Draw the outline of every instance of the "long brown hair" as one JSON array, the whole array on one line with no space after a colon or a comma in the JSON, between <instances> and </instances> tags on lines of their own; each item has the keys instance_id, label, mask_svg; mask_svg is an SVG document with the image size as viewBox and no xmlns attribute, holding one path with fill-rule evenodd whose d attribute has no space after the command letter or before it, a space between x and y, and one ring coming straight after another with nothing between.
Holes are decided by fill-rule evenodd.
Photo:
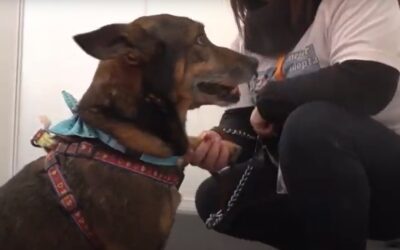
<instances>
[{"instance_id":1,"label":"long brown hair","mask_svg":"<svg viewBox=\"0 0 400 250\"><path fill-rule=\"evenodd\" d=\"M268 56L272 56L278 54L285 53L291 50L302 36L314 20L316 12L322 0L230 0L231 5L237 26L245 41L245 46L251 51Z\"/></svg>"},{"instance_id":2,"label":"long brown hair","mask_svg":"<svg viewBox=\"0 0 400 250\"><path fill-rule=\"evenodd\" d=\"M306 14L308 21L313 20L314 18L314 14L321 0L317 1L313 0L288 0L290 3L290 11L292 16L291 23L294 25L296 25L303 14ZM240 30L245 20L246 15L249 10L253 10L261 7L274 0L230 0L231 7L237 24Z\"/></svg>"},{"instance_id":3,"label":"long brown hair","mask_svg":"<svg viewBox=\"0 0 400 250\"><path fill-rule=\"evenodd\" d=\"M242 31L242 26L245 21L246 13L249 9L254 9L261 6L265 4L265 1L261 0L230 0L231 7L234 15L235 21L240 32Z\"/></svg>"}]
</instances>

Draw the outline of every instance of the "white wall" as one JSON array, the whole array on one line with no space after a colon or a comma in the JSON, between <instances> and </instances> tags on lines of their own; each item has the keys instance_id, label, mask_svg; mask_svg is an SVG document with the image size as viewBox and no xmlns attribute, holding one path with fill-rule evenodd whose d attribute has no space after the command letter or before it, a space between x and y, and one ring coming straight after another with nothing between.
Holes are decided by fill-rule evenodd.
<instances>
[{"instance_id":1,"label":"white wall","mask_svg":"<svg viewBox=\"0 0 400 250\"><path fill-rule=\"evenodd\" d=\"M117 0L113 1L99 0L26 0L24 21L25 21L23 49L23 60L21 94L21 105L17 164L18 168L44 153L30 146L29 140L39 127L38 116L42 114L48 115L53 121L58 121L69 116L69 112L63 103L60 92L65 89L79 98L89 85L97 63L95 59L89 57L76 46L71 38L75 34L92 30L109 23L118 22L128 22L142 15L164 13L187 16L204 23L208 35L213 42L219 45L229 46L236 33L236 28L231 13L228 0L204 0L200 1L178 0ZM190 134L196 134L215 125L218 121L222 111L220 108L206 107L190 112L188 120L188 130ZM197 186L208 175L205 171L191 167L186 170L187 178L181 190L184 197L184 201L181 208L187 210L193 210L193 196Z\"/></svg>"},{"instance_id":2,"label":"white wall","mask_svg":"<svg viewBox=\"0 0 400 250\"><path fill-rule=\"evenodd\" d=\"M12 175L14 151L15 124L16 118L15 116L17 107L16 105L16 101L18 85L18 55L20 15L20 9L21 3L17 0L14 1L7 0L3 1L0 1L0 31L1 33L0 46L0 112L2 121L0 123L0 186Z\"/></svg>"}]
</instances>

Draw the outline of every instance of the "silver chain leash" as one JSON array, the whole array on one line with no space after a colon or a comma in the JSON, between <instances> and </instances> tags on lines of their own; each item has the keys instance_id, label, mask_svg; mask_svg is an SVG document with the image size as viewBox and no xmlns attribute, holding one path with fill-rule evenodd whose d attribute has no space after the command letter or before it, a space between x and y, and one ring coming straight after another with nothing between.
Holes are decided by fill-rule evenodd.
<instances>
[{"instance_id":1,"label":"silver chain leash","mask_svg":"<svg viewBox=\"0 0 400 250\"><path fill-rule=\"evenodd\" d=\"M227 206L225 211L224 213L222 209L217 212L218 213L211 214L205 223L208 229L212 229L216 227L224 218L231 210L235 205L251 173L254 168L254 166L250 164L248 164L246 169L239 182L231 197L227 204Z\"/></svg>"},{"instance_id":2,"label":"silver chain leash","mask_svg":"<svg viewBox=\"0 0 400 250\"><path fill-rule=\"evenodd\" d=\"M212 229L219 225L226 216L233 208L238 200L254 168L253 164L248 164L245 171L241 177L239 182L229 200L226 207L225 211L221 209L215 213L211 214L207 220L206 220L205 224L208 229ZM241 131L232 129L226 129L222 128L223 132L233 135L236 135L247 138L247 139L256 140L255 154L257 152L259 143L261 143L258 137L253 136Z\"/></svg>"},{"instance_id":3,"label":"silver chain leash","mask_svg":"<svg viewBox=\"0 0 400 250\"><path fill-rule=\"evenodd\" d=\"M222 128L222 131L227 134L234 135L236 135L240 137L243 137L250 140L257 140L257 137L243 131L229 128Z\"/></svg>"}]
</instances>

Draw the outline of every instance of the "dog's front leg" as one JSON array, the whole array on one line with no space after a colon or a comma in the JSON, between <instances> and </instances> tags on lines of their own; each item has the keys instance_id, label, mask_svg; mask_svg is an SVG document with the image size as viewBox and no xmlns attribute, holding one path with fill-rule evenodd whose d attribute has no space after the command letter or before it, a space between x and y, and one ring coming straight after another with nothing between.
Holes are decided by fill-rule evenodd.
<instances>
[{"instance_id":1,"label":"dog's front leg","mask_svg":"<svg viewBox=\"0 0 400 250\"><path fill-rule=\"evenodd\" d=\"M171 148L159 138L141 130L133 124L107 116L101 109L93 108L89 108L87 109L80 109L79 112L81 119L91 126L100 130L112 136L121 144L130 150L137 151L160 157L170 157L173 153Z\"/></svg>"},{"instance_id":2,"label":"dog's front leg","mask_svg":"<svg viewBox=\"0 0 400 250\"><path fill-rule=\"evenodd\" d=\"M242 151L242 147L232 142L226 140L222 140L222 144L228 149L229 153L229 163L235 163ZM198 136L198 137L189 136L188 138L189 140L189 146L192 150L196 148L201 142L204 139Z\"/></svg>"}]
</instances>

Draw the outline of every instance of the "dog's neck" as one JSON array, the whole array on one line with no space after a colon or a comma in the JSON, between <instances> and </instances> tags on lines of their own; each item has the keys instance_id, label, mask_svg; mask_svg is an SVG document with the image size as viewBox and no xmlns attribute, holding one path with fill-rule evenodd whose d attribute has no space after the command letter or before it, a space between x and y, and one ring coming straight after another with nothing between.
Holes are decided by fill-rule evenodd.
<instances>
[{"instance_id":1,"label":"dog's neck","mask_svg":"<svg viewBox=\"0 0 400 250\"><path fill-rule=\"evenodd\" d=\"M96 71L93 79L92 84L109 84L118 85L137 88L141 88L142 75L142 71L140 67L121 62L121 60L105 60L100 62ZM134 92L139 92L138 90Z\"/></svg>"},{"instance_id":2,"label":"dog's neck","mask_svg":"<svg viewBox=\"0 0 400 250\"><path fill-rule=\"evenodd\" d=\"M176 102L170 99L170 91L159 85L168 84L161 81L155 83L154 80L158 80L156 75L149 77L146 68L128 64L122 59L113 59L100 62L90 87L81 100L79 114L83 121L94 128L98 129L115 138L117 142L132 151L138 152L155 156L170 156L174 154L184 154L185 148L187 144L187 138L184 128L177 111Z\"/></svg>"}]
</instances>

